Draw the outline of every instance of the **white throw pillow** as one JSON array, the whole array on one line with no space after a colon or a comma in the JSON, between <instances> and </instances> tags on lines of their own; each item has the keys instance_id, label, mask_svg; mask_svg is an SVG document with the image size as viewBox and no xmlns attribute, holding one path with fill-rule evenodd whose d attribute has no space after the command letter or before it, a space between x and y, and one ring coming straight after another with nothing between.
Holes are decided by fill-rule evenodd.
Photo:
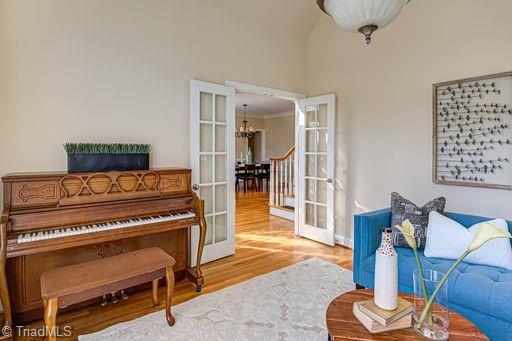
<instances>
[{"instance_id":1,"label":"white throw pillow","mask_svg":"<svg viewBox=\"0 0 512 341\"><path fill-rule=\"evenodd\" d=\"M453 220L433 210L429 215L429 220L427 232L427 238L424 253L426 257L432 257L450 259L456 259L464 253L476 234L481 224L476 224L468 228ZM512 270L512 249L510 239L506 238L492 239L486 243L480 248L474 251L467 256L464 261L469 263L493 266ZM507 222L501 218L487 221L500 229L508 231Z\"/></svg>"}]
</instances>

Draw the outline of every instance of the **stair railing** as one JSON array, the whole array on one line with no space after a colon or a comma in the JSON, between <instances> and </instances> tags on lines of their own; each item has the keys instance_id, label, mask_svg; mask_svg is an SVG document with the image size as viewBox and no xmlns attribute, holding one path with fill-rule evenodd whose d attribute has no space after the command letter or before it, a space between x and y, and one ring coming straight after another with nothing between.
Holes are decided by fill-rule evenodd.
<instances>
[{"instance_id":1,"label":"stair railing","mask_svg":"<svg viewBox=\"0 0 512 341\"><path fill-rule=\"evenodd\" d=\"M270 157L270 191L269 204L272 206L285 206L285 197L295 197L294 178L295 156L295 146L292 146L285 154L279 157Z\"/></svg>"}]
</instances>

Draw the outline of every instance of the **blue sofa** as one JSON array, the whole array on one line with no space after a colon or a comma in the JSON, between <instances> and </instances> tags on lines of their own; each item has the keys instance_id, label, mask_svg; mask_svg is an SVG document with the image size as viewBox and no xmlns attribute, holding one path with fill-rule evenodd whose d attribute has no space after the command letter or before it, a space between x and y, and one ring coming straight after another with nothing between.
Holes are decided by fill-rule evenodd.
<instances>
[{"instance_id":1,"label":"blue sofa","mask_svg":"<svg viewBox=\"0 0 512 341\"><path fill-rule=\"evenodd\" d=\"M448 307L469 319L493 341L512 340L512 271L494 267L468 264L463 262L457 268L448 282ZM374 288L375 252L380 243L382 229L391 225L391 209L384 209L354 216L354 267L353 278L355 283L366 288ZM412 271L417 268L413 252L410 248L396 248L399 258L399 292L413 293ZM424 267L444 272L453 264L453 260L449 260L425 257L421 251L420 255ZM467 227L491 218L444 212L446 216ZM508 222L510 232L512 232L512 222Z\"/></svg>"}]
</instances>

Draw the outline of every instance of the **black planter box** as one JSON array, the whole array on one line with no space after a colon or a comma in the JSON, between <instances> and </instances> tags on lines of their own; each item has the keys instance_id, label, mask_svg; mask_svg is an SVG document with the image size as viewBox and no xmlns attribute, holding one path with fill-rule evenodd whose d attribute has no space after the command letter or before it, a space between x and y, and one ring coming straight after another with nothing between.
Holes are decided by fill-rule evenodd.
<instances>
[{"instance_id":1,"label":"black planter box","mask_svg":"<svg viewBox=\"0 0 512 341\"><path fill-rule=\"evenodd\" d=\"M149 154L68 154L68 172L72 173L83 172L96 172L117 171L140 170L145 170L149 169Z\"/></svg>"}]
</instances>

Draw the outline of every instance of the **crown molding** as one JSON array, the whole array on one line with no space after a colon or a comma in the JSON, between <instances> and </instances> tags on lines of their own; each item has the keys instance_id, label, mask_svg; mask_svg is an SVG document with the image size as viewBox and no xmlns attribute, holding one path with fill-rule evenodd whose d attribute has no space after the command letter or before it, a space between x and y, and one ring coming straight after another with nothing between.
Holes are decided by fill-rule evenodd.
<instances>
[{"instance_id":1,"label":"crown molding","mask_svg":"<svg viewBox=\"0 0 512 341\"><path fill-rule=\"evenodd\" d=\"M246 114L246 118L265 119L270 119L282 117L292 116L296 115L295 114L294 110L289 112L278 113L272 114L265 114L261 115L251 114ZM235 116L239 117L243 117L243 114L238 114Z\"/></svg>"}]
</instances>

